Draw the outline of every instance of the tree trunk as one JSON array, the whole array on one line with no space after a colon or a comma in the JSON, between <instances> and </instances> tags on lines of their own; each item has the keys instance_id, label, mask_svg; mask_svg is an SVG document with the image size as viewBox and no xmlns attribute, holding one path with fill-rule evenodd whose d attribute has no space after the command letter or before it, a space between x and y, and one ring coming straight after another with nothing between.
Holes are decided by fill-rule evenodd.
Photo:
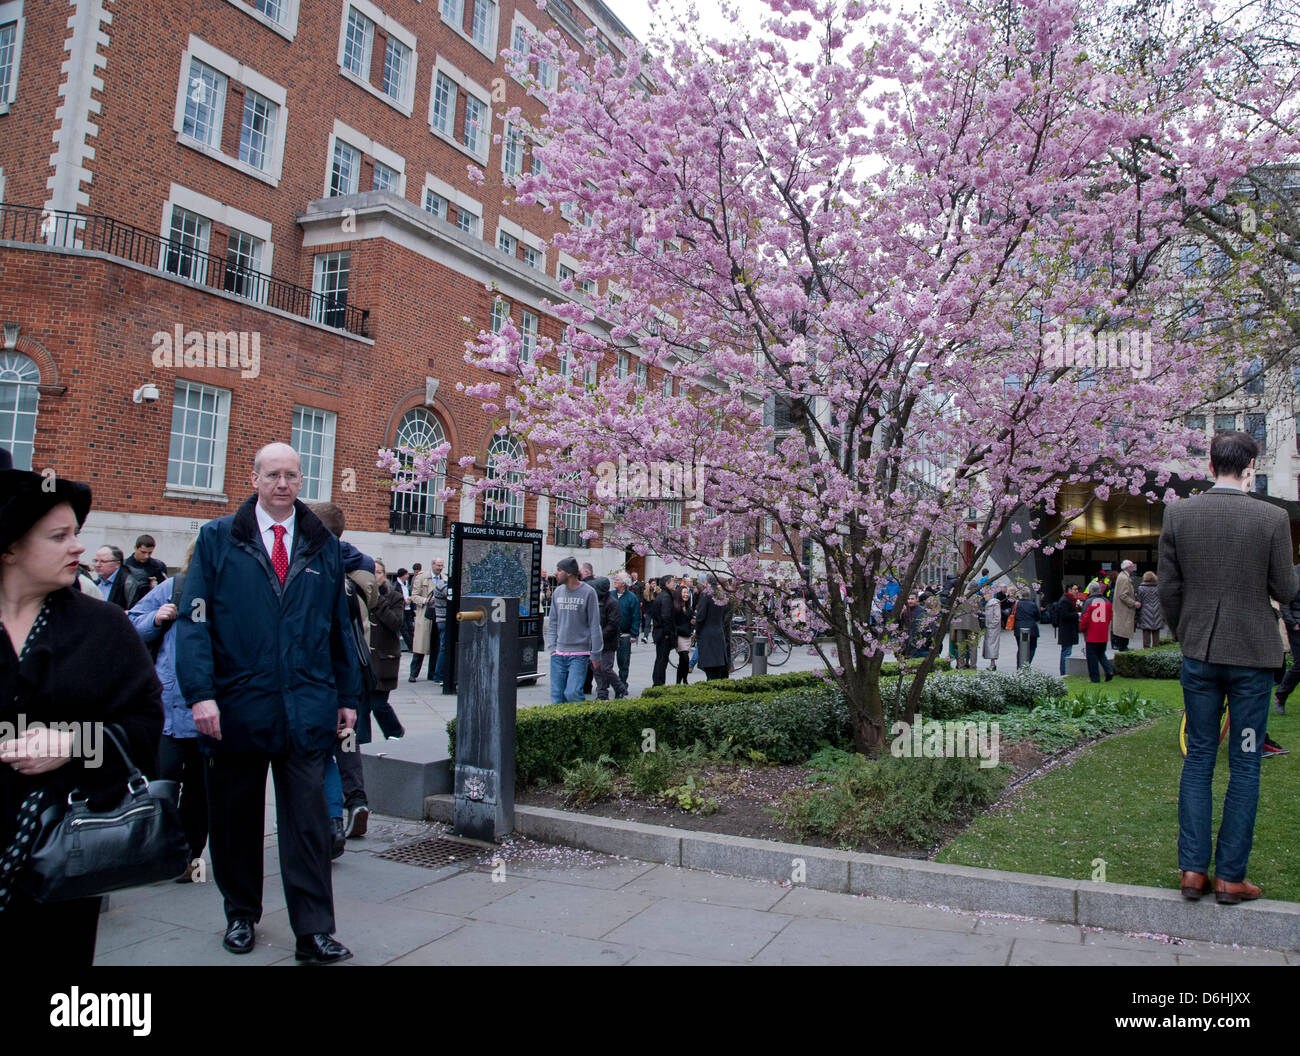
<instances>
[{"instance_id":1,"label":"tree trunk","mask_svg":"<svg viewBox=\"0 0 1300 1056\"><path fill-rule=\"evenodd\" d=\"M880 668L883 656L876 656L856 670L845 669L845 676L849 691L846 695L850 716L855 750L869 758L878 758L885 742L885 732L882 695L880 689Z\"/></svg>"}]
</instances>

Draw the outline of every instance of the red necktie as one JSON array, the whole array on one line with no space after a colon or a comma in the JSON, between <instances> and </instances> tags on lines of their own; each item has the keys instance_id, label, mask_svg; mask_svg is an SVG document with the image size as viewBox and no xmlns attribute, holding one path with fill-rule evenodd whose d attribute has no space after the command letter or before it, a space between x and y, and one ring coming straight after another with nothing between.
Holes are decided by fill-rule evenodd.
<instances>
[{"instance_id":1,"label":"red necktie","mask_svg":"<svg viewBox=\"0 0 1300 1056\"><path fill-rule=\"evenodd\" d=\"M275 537L271 556L273 567L282 586L286 577L289 563L286 549L284 543L284 536L287 529L282 525L276 524L272 526Z\"/></svg>"}]
</instances>

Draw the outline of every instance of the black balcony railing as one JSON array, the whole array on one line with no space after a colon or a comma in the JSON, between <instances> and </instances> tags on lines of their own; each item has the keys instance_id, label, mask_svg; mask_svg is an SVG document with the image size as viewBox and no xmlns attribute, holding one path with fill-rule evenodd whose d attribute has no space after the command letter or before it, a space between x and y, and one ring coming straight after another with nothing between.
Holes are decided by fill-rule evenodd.
<instances>
[{"instance_id":1,"label":"black balcony railing","mask_svg":"<svg viewBox=\"0 0 1300 1056\"><path fill-rule=\"evenodd\" d=\"M582 548L589 548L590 544L588 540L584 539L581 532L557 526L555 533L555 545L559 547Z\"/></svg>"},{"instance_id":2,"label":"black balcony railing","mask_svg":"<svg viewBox=\"0 0 1300 1056\"><path fill-rule=\"evenodd\" d=\"M448 521L445 515L403 511L390 511L390 532L411 535L421 535L442 538L447 536Z\"/></svg>"},{"instance_id":3,"label":"black balcony railing","mask_svg":"<svg viewBox=\"0 0 1300 1056\"><path fill-rule=\"evenodd\" d=\"M212 289L221 290L274 309L361 336L369 337L368 311L346 304L346 294L324 294L254 271L222 257L200 251L184 243L166 239L110 217L10 204L0 205L0 240L98 252L190 280Z\"/></svg>"}]
</instances>

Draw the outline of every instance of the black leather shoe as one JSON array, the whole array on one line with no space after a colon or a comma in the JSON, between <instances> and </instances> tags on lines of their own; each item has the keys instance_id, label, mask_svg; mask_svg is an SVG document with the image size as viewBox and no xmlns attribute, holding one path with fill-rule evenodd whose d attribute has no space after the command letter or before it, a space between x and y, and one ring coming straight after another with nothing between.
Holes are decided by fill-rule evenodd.
<instances>
[{"instance_id":1,"label":"black leather shoe","mask_svg":"<svg viewBox=\"0 0 1300 1056\"><path fill-rule=\"evenodd\" d=\"M297 938L295 956L297 960L320 964L328 964L350 959L354 954L328 934L322 933Z\"/></svg>"},{"instance_id":2,"label":"black leather shoe","mask_svg":"<svg viewBox=\"0 0 1300 1056\"><path fill-rule=\"evenodd\" d=\"M332 833L331 860L337 859L344 853L346 845L345 839L343 819L337 818L331 819L332 827Z\"/></svg>"},{"instance_id":3,"label":"black leather shoe","mask_svg":"<svg viewBox=\"0 0 1300 1056\"><path fill-rule=\"evenodd\" d=\"M254 925L251 920L243 919L235 919L229 923L223 941L223 946L230 952L236 954L246 954L251 952L254 946Z\"/></svg>"}]
</instances>

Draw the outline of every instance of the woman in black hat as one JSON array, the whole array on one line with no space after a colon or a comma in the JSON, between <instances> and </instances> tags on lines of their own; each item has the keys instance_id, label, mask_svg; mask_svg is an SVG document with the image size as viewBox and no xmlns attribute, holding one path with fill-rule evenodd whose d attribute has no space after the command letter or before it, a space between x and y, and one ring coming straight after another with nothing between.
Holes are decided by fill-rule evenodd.
<instances>
[{"instance_id":1,"label":"woman in black hat","mask_svg":"<svg viewBox=\"0 0 1300 1056\"><path fill-rule=\"evenodd\" d=\"M112 724L123 736L135 764L150 777L156 772L156 755L163 722L160 686L147 650L123 611L72 588L84 548L77 536L90 508L91 490L84 484L13 469L0 471L0 705L0 857L14 843L19 809L29 794L42 789L45 804L78 788L88 796L90 809L106 809L121 801L127 766L103 735L103 725ZM23 968L90 966L93 960L101 898L38 904L25 895L15 877L0 882L0 952L19 955ZM50 730L51 723L74 724L75 734Z\"/></svg>"}]
</instances>

